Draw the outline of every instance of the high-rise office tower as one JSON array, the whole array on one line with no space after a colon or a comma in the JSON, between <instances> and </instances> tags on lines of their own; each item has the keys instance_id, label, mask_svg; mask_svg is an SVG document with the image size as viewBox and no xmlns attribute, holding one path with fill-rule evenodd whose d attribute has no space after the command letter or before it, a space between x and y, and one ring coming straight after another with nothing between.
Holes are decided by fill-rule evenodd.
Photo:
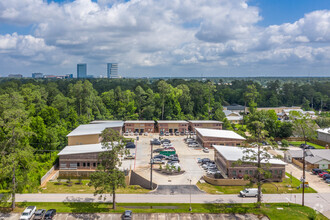
<instances>
[{"instance_id":1,"label":"high-rise office tower","mask_svg":"<svg viewBox=\"0 0 330 220\"><path fill-rule=\"evenodd\" d=\"M118 73L118 63L107 63L107 77L110 78L119 78Z\"/></svg>"},{"instance_id":2,"label":"high-rise office tower","mask_svg":"<svg viewBox=\"0 0 330 220\"><path fill-rule=\"evenodd\" d=\"M77 78L87 78L87 64L77 64Z\"/></svg>"}]
</instances>

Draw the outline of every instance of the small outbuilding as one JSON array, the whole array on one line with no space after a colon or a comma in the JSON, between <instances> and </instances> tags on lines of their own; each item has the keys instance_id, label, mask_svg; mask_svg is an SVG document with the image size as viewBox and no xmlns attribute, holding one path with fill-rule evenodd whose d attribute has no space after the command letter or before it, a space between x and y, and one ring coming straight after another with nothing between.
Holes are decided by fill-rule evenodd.
<instances>
[{"instance_id":1,"label":"small outbuilding","mask_svg":"<svg viewBox=\"0 0 330 220\"><path fill-rule=\"evenodd\" d=\"M196 140L201 146L210 148L214 145L238 146L242 145L242 144L246 139L233 131L227 130L208 129L204 128L196 128Z\"/></svg>"},{"instance_id":2,"label":"small outbuilding","mask_svg":"<svg viewBox=\"0 0 330 220\"><path fill-rule=\"evenodd\" d=\"M330 169L330 150L328 149L306 149L305 158L306 169L309 170L314 168L325 169ZM299 149L297 150L289 150L284 153L284 157L287 162L290 162L295 164L298 166L302 167L303 157L303 150Z\"/></svg>"}]
</instances>

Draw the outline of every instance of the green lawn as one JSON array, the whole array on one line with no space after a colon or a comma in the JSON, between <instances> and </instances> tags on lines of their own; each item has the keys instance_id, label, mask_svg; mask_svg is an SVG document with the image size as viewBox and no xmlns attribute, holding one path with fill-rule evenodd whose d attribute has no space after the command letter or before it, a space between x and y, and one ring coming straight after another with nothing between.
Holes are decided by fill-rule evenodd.
<instances>
[{"instance_id":1,"label":"green lawn","mask_svg":"<svg viewBox=\"0 0 330 220\"><path fill-rule=\"evenodd\" d=\"M124 210L129 209L133 211L133 213L189 213L189 204L170 203L166 204L161 203L157 204L151 203L140 204L132 203L117 203L117 210L111 210L111 203L72 203L68 202L62 203L44 203L26 202L24 203L17 203L17 207L13 212L22 212L26 206L31 206L29 205L37 206L38 209L45 209L56 208L58 213L122 213ZM192 213L251 213L259 215L265 215L272 219L279 219L283 220L286 219L290 220L295 219L303 220L312 219L326 220L327 218L320 214L316 213L313 209L296 204L278 203L272 203L268 204L262 204L260 209L255 207L255 204L192 204Z\"/></svg>"},{"instance_id":2,"label":"green lawn","mask_svg":"<svg viewBox=\"0 0 330 220\"><path fill-rule=\"evenodd\" d=\"M293 141L291 142L288 143L294 146L298 146L299 147L300 145L306 143L303 141ZM316 148L317 149L325 149L325 147L320 145L315 144L310 142L307 142L307 144Z\"/></svg>"},{"instance_id":3,"label":"green lawn","mask_svg":"<svg viewBox=\"0 0 330 220\"><path fill-rule=\"evenodd\" d=\"M285 174L290 178L285 178L284 177L283 182L266 183L262 185L262 193L265 194L289 193L301 193L303 189L297 189L296 187L300 185L300 181L292 176L292 184L291 181L291 175L287 173ZM213 194L239 194L239 192L245 188L249 187L250 188L254 188L258 187L256 185L248 186L216 186L206 183L197 183L197 186L202 190L203 190L208 193ZM316 193L315 189L309 188L308 188L304 190L307 193ZM291 188L286 186L291 185Z\"/></svg>"},{"instance_id":4,"label":"green lawn","mask_svg":"<svg viewBox=\"0 0 330 220\"><path fill-rule=\"evenodd\" d=\"M62 185L58 185L57 181L55 182L48 182L46 186L42 188L40 188L40 192L45 193L94 193L94 188L89 186L88 187L89 180L82 180L82 185L79 185L75 184L79 181L75 180L72 180L72 186L68 186L67 182L62 182L61 181ZM131 185L124 188L119 188L116 192L120 194L133 194L148 193L150 190L145 189L140 186Z\"/></svg>"}]
</instances>

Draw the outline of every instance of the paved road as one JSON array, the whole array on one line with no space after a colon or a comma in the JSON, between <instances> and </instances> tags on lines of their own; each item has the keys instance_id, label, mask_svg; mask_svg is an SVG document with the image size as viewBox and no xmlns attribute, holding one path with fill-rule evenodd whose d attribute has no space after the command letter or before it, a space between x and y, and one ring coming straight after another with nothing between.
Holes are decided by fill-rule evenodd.
<instances>
[{"instance_id":1,"label":"paved road","mask_svg":"<svg viewBox=\"0 0 330 220\"><path fill-rule=\"evenodd\" d=\"M133 213L133 219L136 220L229 220L260 220L258 216L250 214L204 214L196 213L192 214L188 213L179 213L181 214L175 213ZM119 214L100 214L96 213L90 214L68 214L60 213L55 216L54 220L74 220L78 219L89 220L121 220L123 215ZM6 214L0 214L0 220L15 220L19 219L20 214L16 213ZM267 220L267 217L263 217L261 220Z\"/></svg>"},{"instance_id":2,"label":"paved road","mask_svg":"<svg viewBox=\"0 0 330 220\"><path fill-rule=\"evenodd\" d=\"M154 194L170 195L181 194L204 194L206 193L202 191L195 185L158 185L157 189L154 191L149 193Z\"/></svg>"},{"instance_id":3,"label":"paved road","mask_svg":"<svg viewBox=\"0 0 330 220\"><path fill-rule=\"evenodd\" d=\"M16 200L18 202L22 202L26 201L31 202L111 202L111 196L107 196L105 201L100 199L92 194L18 194ZM190 194L174 195L140 194L117 194L117 202L120 203L189 203ZM193 194L191 197L191 203L252 203L256 202L256 198L242 198L237 195L220 195L198 194ZM305 194L305 205L313 208L322 213L330 219L330 193L324 193L320 194L316 193ZM301 204L301 194L265 194L263 197L263 202L271 203L288 202Z\"/></svg>"}]
</instances>

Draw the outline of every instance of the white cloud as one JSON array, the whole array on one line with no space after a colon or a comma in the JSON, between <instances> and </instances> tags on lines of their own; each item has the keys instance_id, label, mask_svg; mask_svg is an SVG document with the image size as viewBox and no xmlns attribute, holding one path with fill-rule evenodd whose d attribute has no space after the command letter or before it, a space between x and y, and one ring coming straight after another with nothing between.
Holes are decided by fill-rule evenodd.
<instances>
[{"instance_id":1,"label":"white cloud","mask_svg":"<svg viewBox=\"0 0 330 220\"><path fill-rule=\"evenodd\" d=\"M78 0L61 3L48 3L42 0L12 0L0 2L0 23L28 26L33 25L32 34L28 35L8 34L0 36L0 52L2 58L18 61L24 59L25 63L33 62L41 65L58 64L60 69L64 66L74 71L76 62L86 62L96 65L114 61L119 62L121 67L125 70L148 67L158 68L174 68L179 65L181 70L191 65L199 65L215 71L220 67L233 68L253 64L253 65L280 64L285 67L294 63L326 65L329 57L330 37L330 11L325 10L310 12L294 23L287 23L265 27L258 26L258 22L262 19L258 8L249 6L247 0L132 0L127 2L123 0L99 0L95 2L88 0ZM104 67L96 67L97 71L103 71Z\"/></svg>"}]
</instances>

